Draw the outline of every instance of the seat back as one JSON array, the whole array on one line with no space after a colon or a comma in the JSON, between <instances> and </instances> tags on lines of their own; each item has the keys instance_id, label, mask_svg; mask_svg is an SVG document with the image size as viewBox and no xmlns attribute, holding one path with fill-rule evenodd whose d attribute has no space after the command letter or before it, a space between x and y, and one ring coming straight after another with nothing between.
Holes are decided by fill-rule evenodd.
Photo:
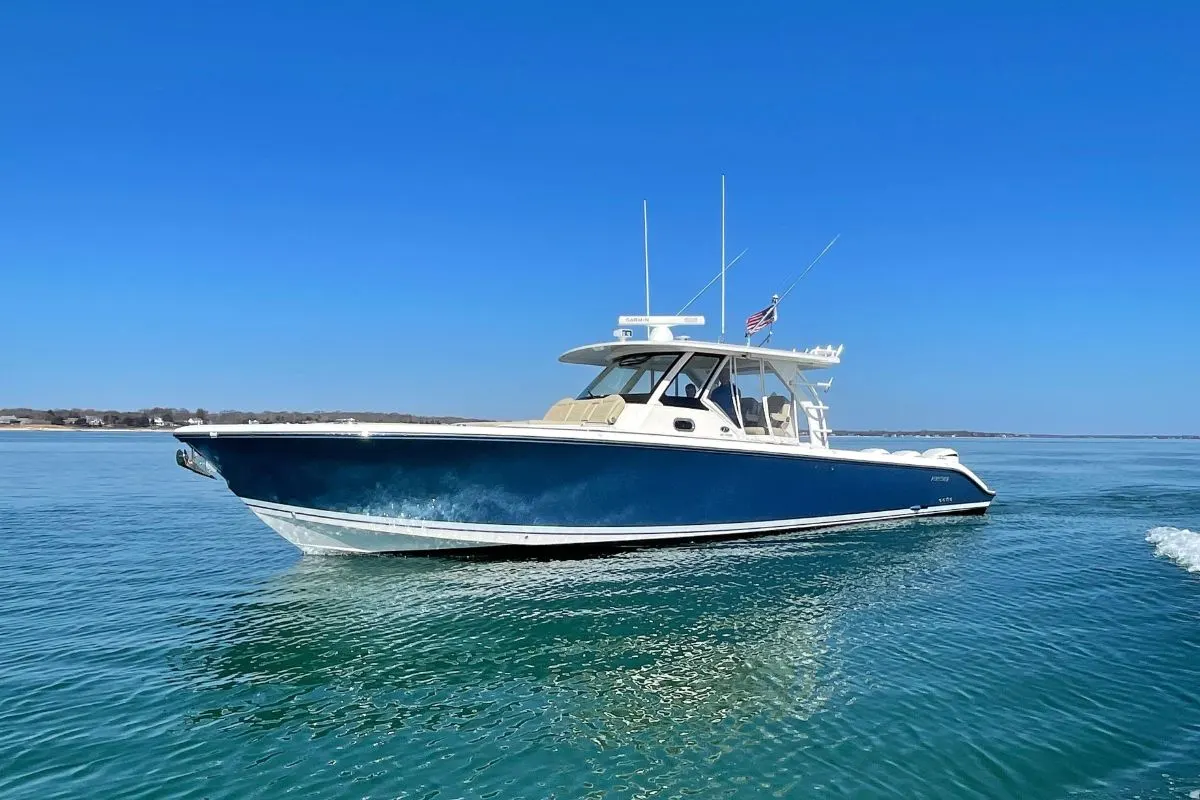
<instances>
[{"instance_id":1,"label":"seat back","mask_svg":"<svg viewBox=\"0 0 1200 800\"><path fill-rule=\"evenodd\" d=\"M542 421L551 423L584 424L615 424L627 404L620 395L610 395L605 397L580 400L565 398L558 401L546 412Z\"/></svg>"},{"instance_id":2,"label":"seat back","mask_svg":"<svg viewBox=\"0 0 1200 800\"><path fill-rule=\"evenodd\" d=\"M591 400L576 400L571 404L563 421L569 423L577 423L582 422L590 406L595 401Z\"/></svg>"},{"instance_id":3,"label":"seat back","mask_svg":"<svg viewBox=\"0 0 1200 800\"><path fill-rule=\"evenodd\" d=\"M792 407L785 397L776 393L767 398L767 407L772 429L777 434L790 435L792 431Z\"/></svg>"},{"instance_id":4,"label":"seat back","mask_svg":"<svg viewBox=\"0 0 1200 800\"><path fill-rule=\"evenodd\" d=\"M763 422L761 405L759 401L751 397L741 397L739 400L741 414L743 422L746 427L761 426Z\"/></svg>"},{"instance_id":5,"label":"seat back","mask_svg":"<svg viewBox=\"0 0 1200 800\"><path fill-rule=\"evenodd\" d=\"M583 422L613 425L616 422L625 408L626 402L619 394L613 394L597 400L590 401L591 405L583 418Z\"/></svg>"},{"instance_id":6,"label":"seat back","mask_svg":"<svg viewBox=\"0 0 1200 800\"><path fill-rule=\"evenodd\" d=\"M571 398L563 398L556 402L546 413L542 420L546 422L561 422L565 421L569 408L576 402Z\"/></svg>"}]
</instances>

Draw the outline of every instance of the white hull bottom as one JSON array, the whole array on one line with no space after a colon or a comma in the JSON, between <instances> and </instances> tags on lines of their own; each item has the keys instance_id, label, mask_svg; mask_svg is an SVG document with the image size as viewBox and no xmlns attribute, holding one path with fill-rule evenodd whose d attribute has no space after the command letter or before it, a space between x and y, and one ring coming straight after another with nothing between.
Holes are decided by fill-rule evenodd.
<instances>
[{"instance_id":1,"label":"white hull bottom","mask_svg":"<svg viewBox=\"0 0 1200 800\"><path fill-rule=\"evenodd\" d=\"M914 509L758 522L699 525L639 527L579 527L500 525L430 521L330 512L272 503L246 500L247 504L259 518L306 554L373 554L472 549L488 547L647 544L728 536L749 535L960 513L981 512L990 505L990 501Z\"/></svg>"}]
</instances>

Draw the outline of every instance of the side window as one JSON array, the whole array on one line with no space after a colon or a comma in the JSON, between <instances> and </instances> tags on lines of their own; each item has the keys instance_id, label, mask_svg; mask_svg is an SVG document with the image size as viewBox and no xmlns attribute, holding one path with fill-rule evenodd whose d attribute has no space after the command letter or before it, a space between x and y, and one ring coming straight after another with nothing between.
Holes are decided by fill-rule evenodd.
<instances>
[{"instance_id":1,"label":"side window","mask_svg":"<svg viewBox=\"0 0 1200 800\"><path fill-rule=\"evenodd\" d=\"M691 356L667 387L661 399L663 405L700 409L705 408L698 397L721 359L717 356L705 354L696 354Z\"/></svg>"},{"instance_id":2,"label":"side window","mask_svg":"<svg viewBox=\"0 0 1200 800\"><path fill-rule=\"evenodd\" d=\"M730 369L730 365L726 363L714 378L709 387L707 397L714 404L739 428L742 424L734 372Z\"/></svg>"}]
</instances>

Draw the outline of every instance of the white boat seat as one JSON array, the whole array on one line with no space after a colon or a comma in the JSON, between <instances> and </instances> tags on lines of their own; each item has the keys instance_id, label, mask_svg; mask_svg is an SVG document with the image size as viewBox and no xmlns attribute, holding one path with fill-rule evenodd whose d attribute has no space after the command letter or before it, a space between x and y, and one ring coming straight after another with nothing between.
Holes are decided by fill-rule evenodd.
<instances>
[{"instance_id":1,"label":"white boat seat","mask_svg":"<svg viewBox=\"0 0 1200 800\"><path fill-rule=\"evenodd\" d=\"M767 435L768 432L766 428L759 426L746 426L743 431L749 435Z\"/></svg>"},{"instance_id":2,"label":"white boat seat","mask_svg":"<svg viewBox=\"0 0 1200 800\"><path fill-rule=\"evenodd\" d=\"M782 395L774 394L767 398L767 407L772 428L775 433L786 435L791 434L792 424L791 419L792 407Z\"/></svg>"}]
</instances>

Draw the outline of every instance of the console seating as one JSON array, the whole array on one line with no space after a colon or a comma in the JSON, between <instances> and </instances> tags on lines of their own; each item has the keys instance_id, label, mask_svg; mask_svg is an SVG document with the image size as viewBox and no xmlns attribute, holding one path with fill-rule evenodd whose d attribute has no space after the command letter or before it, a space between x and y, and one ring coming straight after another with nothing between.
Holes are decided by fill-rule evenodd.
<instances>
[{"instance_id":1,"label":"console seating","mask_svg":"<svg viewBox=\"0 0 1200 800\"><path fill-rule=\"evenodd\" d=\"M776 435L792 435L792 407L782 395L774 394L767 398L767 406L772 429Z\"/></svg>"}]
</instances>

